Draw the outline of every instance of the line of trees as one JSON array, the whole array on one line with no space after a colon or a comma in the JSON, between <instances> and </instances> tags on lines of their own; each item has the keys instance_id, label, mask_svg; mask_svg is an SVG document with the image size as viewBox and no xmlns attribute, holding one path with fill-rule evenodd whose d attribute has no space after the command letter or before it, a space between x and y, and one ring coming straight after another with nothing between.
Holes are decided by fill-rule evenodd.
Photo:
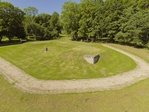
<instances>
[{"instance_id":1,"label":"line of trees","mask_svg":"<svg viewBox=\"0 0 149 112\"><path fill-rule=\"evenodd\" d=\"M48 40L58 38L60 33L61 33L61 28L62 28L60 24L59 15L56 11L52 15L48 14L38 14L38 10L34 7L29 7L22 10L14 6L10 3L6 2L0 2L0 43L4 36L8 37L8 38L10 41L15 37L22 39L29 38L29 39L44 40Z\"/></svg>"},{"instance_id":2,"label":"line of trees","mask_svg":"<svg viewBox=\"0 0 149 112\"><path fill-rule=\"evenodd\" d=\"M97 41L103 41L116 42L125 44L132 45L139 47L149 47L149 0L81 0L81 2L79 3L69 1L64 4L61 16L61 21L64 31L71 35L73 40Z\"/></svg>"},{"instance_id":3,"label":"line of trees","mask_svg":"<svg viewBox=\"0 0 149 112\"><path fill-rule=\"evenodd\" d=\"M47 40L54 39L58 38L60 33L61 33L61 28L62 28L60 24L59 15L57 12L55 12L51 15L43 13L42 14L38 14L38 10L34 7L29 7L24 9L25 15L24 26L25 24L25 31L28 37L31 38L35 38L37 40Z\"/></svg>"},{"instance_id":4,"label":"line of trees","mask_svg":"<svg viewBox=\"0 0 149 112\"><path fill-rule=\"evenodd\" d=\"M52 15L48 14L38 14L38 10L34 7L29 7L22 10L14 6L10 3L0 1L0 43L4 36L8 37L10 41L15 37L22 38L26 38L38 40L47 40L54 39L58 38L63 28L63 32L70 34L73 40L94 41L104 41L121 43L134 46L141 47L149 47L149 0L81 0L80 3L69 1L64 4L61 16L55 12Z\"/></svg>"}]
</instances>

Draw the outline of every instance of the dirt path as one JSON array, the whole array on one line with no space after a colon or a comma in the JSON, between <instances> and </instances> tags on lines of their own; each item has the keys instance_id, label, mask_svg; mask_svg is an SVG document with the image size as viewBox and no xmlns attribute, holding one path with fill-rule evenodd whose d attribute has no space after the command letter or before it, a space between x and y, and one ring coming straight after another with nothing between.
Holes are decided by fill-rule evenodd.
<instances>
[{"instance_id":1,"label":"dirt path","mask_svg":"<svg viewBox=\"0 0 149 112\"><path fill-rule=\"evenodd\" d=\"M27 74L23 71L18 68L12 64L1 58L0 59L0 70L1 74L3 74L8 81L13 84L18 88L24 91L29 93L42 94L46 94L50 93L54 94L63 93L73 93L92 92L98 91L113 90L120 89L124 87L128 86L137 82L141 80L145 79L149 77L149 64L147 63L143 60L138 57L131 54L118 49L104 44L103 46L113 49L130 57L137 63L137 67L134 70L120 74L118 74L118 75L106 78L89 79L73 80L57 80L59 81L53 80L47 80L49 81L41 80L37 79Z\"/></svg>"}]
</instances>

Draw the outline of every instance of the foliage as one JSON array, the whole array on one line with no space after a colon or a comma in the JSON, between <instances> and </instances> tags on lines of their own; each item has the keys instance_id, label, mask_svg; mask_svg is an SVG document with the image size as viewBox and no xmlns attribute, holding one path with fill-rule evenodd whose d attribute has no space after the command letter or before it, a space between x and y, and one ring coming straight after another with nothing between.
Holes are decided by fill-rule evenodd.
<instances>
[{"instance_id":1,"label":"foliage","mask_svg":"<svg viewBox=\"0 0 149 112\"><path fill-rule=\"evenodd\" d=\"M79 11L79 7L77 3L73 2L69 2L71 1L67 2L66 2L63 7L63 9L61 15L61 23L63 27L63 30L67 33L72 35L72 39L77 40L78 34L77 34L79 27L79 20L80 16Z\"/></svg>"},{"instance_id":2,"label":"foliage","mask_svg":"<svg viewBox=\"0 0 149 112\"><path fill-rule=\"evenodd\" d=\"M80 40L80 39L92 41L101 40L107 40L111 42L115 42L122 43L139 47L144 47L149 41L149 1L147 0L105 0L107 1L101 0L80 0L82 1L78 4L74 2L66 2L64 5L61 18L63 27L66 32L70 34L73 34L72 37L75 37L75 40ZM76 19L71 19L73 18L78 18ZM73 27L76 26L78 27Z\"/></svg>"},{"instance_id":3,"label":"foliage","mask_svg":"<svg viewBox=\"0 0 149 112\"><path fill-rule=\"evenodd\" d=\"M48 40L58 38L60 33L61 33L61 26L59 18L59 14L55 12L52 15L48 14L38 14L38 9L34 7L29 7L25 8L22 12L22 10L18 8L13 6L11 3L5 2L0 2L0 43L3 37L4 36L8 37L10 41L15 37L22 38L30 38L30 37L37 40Z\"/></svg>"},{"instance_id":4,"label":"foliage","mask_svg":"<svg viewBox=\"0 0 149 112\"><path fill-rule=\"evenodd\" d=\"M36 16L26 16L26 18L24 22L26 34L27 34L28 38L32 38L38 40L47 40L51 39L51 35L50 32L47 27L49 26L49 21L51 17L49 14L40 14Z\"/></svg>"},{"instance_id":5,"label":"foliage","mask_svg":"<svg viewBox=\"0 0 149 112\"><path fill-rule=\"evenodd\" d=\"M28 16L36 16L38 13L38 9L37 9L34 7L28 7L24 9L25 14Z\"/></svg>"},{"instance_id":6,"label":"foliage","mask_svg":"<svg viewBox=\"0 0 149 112\"><path fill-rule=\"evenodd\" d=\"M24 23L25 29L27 36L33 38L37 40L48 40L58 38L60 33L61 33L61 26L59 20L59 14L55 12L51 15L47 14L41 14L32 16L34 13L30 15L26 15L26 17Z\"/></svg>"},{"instance_id":7,"label":"foliage","mask_svg":"<svg viewBox=\"0 0 149 112\"><path fill-rule=\"evenodd\" d=\"M21 38L25 38L25 33L23 24L24 16L24 12L19 9L16 7L15 7L9 3L5 2L0 2L0 42L3 36L7 36L9 39L10 40L15 37Z\"/></svg>"},{"instance_id":8,"label":"foliage","mask_svg":"<svg viewBox=\"0 0 149 112\"><path fill-rule=\"evenodd\" d=\"M54 12L51 16L51 18L49 22L49 31L51 32L51 36L54 38L58 38L60 33L61 33L61 27L59 19L59 14L56 12Z\"/></svg>"}]
</instances>

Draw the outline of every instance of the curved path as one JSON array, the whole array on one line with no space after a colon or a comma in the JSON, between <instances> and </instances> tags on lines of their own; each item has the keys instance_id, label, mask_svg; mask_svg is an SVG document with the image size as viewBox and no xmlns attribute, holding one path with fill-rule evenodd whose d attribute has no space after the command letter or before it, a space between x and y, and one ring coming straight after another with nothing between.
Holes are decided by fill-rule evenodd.
<instances>
[{"instance_id":1,"label":"curved path","mask_svg":"<svg viewBox=\"0 0 149 112\"><path fill-rule=\"evenodd\" d=\"M134 70L120 74L118 74L118 75L106 78L89 79L73 80L47 80L49 81L41 80L37 79L27 74L23 71L12 64L1 58L0 59L0 70L1 74L3 74L7 80L13 84L18 88L26 92L38 94L46 94L50 93L54 94L63 93L72 93L91 92L109 90L113 90L120 89L124 87L128 86L137 82L141 80L145 79L149 77L149 64L147 63L143 60L138 57L131 54L118 49L107 45L103 44L103 46L110 48L126 55L130 57L137 63L137 67Z\"/></svg>"}]
</instances>

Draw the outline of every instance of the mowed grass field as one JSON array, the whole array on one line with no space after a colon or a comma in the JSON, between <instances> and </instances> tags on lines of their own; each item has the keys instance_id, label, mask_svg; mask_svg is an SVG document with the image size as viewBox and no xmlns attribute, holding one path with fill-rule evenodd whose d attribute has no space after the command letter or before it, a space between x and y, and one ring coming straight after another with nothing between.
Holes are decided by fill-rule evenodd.
<instances>
[{"instance_id":1,"label":"mowed grass field","mask_svg":"<svg viewBox=\"0 0 149 112\"><path fill-rule=\"evenodd\" d=\"M10 84L1 76L0 77L0 112L148 112L149 110L149 88L148 90L149 84L149 79L147 79L129 87L127 87L123 89L115 91L109 91L92 93L76 94L71 94L51 95L40 95L30 94L24 93L14 87ZM139 49L140 54L139 52L138 54L138 49L125 46L115 45L114 44L115 47L122 48L127 51L137 55L138 56L143 57L141 58L148 62L149 58L145 55L149 55L149 51L144 49Z\"/></svg>"},{"instance_id":2,"label":"mowed grass field","mask_svg":"<svg viewBox=\"0 0 149 112\"><path fill-rule=\"evenodd\" d=\"M27 73L39 79L49 80L49 79L53 80L70 79L80 79L97 78L108 77L134 69L136 66L135 62L130 58L120 53L105 47L98 43L88 43L76 42L65 39L62 39L58 40L47 41L37 42L31 42L23 44L18 45L6 46L0 47L0 57L4 58L23 70ZM84 56L87 55L94 55L96 54L100 54L100 59L98 63L94 65L88 63L84 60ZM46 48L48 48L48 52L44 52Z\"/></svg>"},{"instance_id":3,"label":"mowed grass field","mask_svg":"<svg viewBox=\"0 0 149 112\"><path fill-rule=\"evenodd\" d=\"M132 47L126 46L115 44L108 44L114 47L119 48L127 52L129 52L143 59L148 62L149 62L149 50L145 49L143 49L139 48L141 49L137 48L139 49Z\"/></svg>"}]
</instances>

